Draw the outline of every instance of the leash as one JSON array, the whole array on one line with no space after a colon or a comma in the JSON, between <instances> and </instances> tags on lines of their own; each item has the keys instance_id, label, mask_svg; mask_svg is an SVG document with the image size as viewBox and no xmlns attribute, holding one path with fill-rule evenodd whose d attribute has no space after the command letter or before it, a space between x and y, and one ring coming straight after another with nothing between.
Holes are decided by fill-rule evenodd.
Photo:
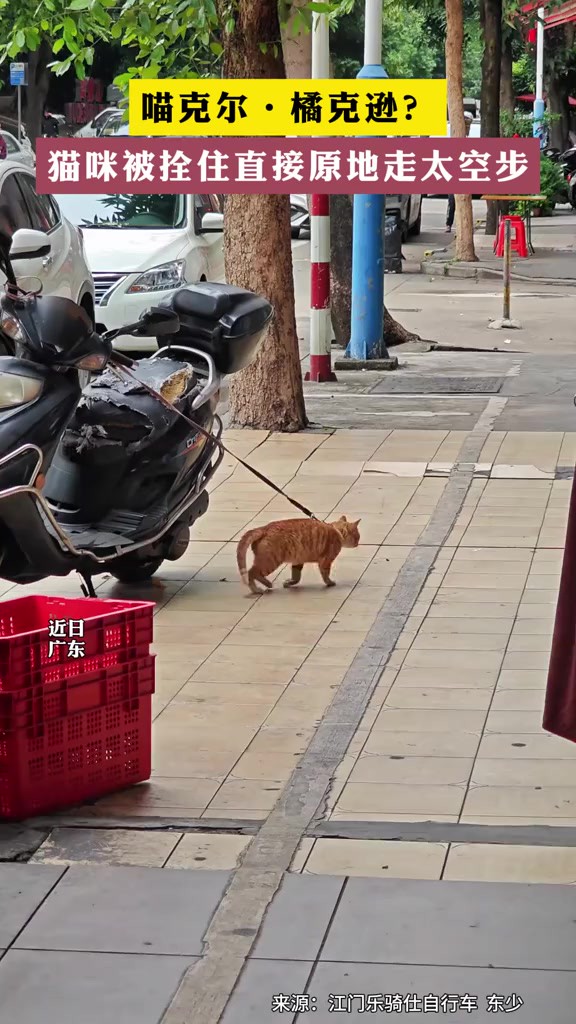
<instances>
[{"instance_id":1,"label":"leash","mask_svg":"<svg viewBox=\"0 0 576 1024\"><path fill-rule=\"evenodd\" d=\"M131 369L122 364L118 365L110 363L108 367L120 377L126 376L139 386L144 388L148 393L168 409L181 417L185 422L218 447L222 452L227 454L233 458L256 477L286 499L292 505L311 519L317 519L313 512L295 499L291 498L284 490L263 474L229 449L225 445L222 441L177 408L160 393L148 384L138 379Z\"/></svg>"}]
</instances>

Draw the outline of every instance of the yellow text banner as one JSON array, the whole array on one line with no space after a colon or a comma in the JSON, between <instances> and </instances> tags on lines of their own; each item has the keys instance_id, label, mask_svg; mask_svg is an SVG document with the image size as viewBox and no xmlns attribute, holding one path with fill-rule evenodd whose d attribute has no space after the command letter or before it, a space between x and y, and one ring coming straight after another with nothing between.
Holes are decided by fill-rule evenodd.
<instances>
[{"instance_id":1,"label":"yellow text banner","mask_svg":"<svg viewBox=\"0 0 576 1024\"><path fill-rule=\"evenodd\" d=\"M130 82L129 103L129 131L133 136L229 136L240 137L287 136L299 137L386 136L447 136L447 92L445 80L395 79L330 80L243 79L145 80L135 79Z\"/></svg>"}]
</instances>

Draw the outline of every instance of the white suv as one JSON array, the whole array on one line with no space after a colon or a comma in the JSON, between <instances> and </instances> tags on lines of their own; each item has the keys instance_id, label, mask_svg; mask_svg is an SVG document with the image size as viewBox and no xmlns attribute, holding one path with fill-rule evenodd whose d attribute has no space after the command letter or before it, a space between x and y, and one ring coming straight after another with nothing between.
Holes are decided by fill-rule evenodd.
<instances>
[{"instance_id":1,"label":"white suv","mask_svg":"<svg viewBox=\"0 0 576 1024\"><path fill-rule=\"evenodd\" d=\"M223 215L220 197L212 195L70 195L58 197L66 216L82 230L88 262L94 278L96 297L96 321L100 329L114 329L136 321L143 311L157 304L171 292L184 284L201 280L224 281L223 234ZM122 351L142 351L156 348L156 339L136 339L121 335L114 344Z\"/></svg>"},{"instance_id":2,"label":"white suv","mask_svg":"<svg viewBox=\"0 0 576 1024\"><path fill-rule=\"evenodd\" d=\"M84 254L82 238L76 227L63 217L53 196L37 194L35 186L35 174L29 168L11 161L0 161L0 230L10 238L20 229L30 229L43 232L47 235L52 247L47 257L17 261L15 268L19 282L33 277L41 282L43 294L55 295L70 298L84 307L93 319L94 313L94 287Z\"/></svg>"}]
</instances>

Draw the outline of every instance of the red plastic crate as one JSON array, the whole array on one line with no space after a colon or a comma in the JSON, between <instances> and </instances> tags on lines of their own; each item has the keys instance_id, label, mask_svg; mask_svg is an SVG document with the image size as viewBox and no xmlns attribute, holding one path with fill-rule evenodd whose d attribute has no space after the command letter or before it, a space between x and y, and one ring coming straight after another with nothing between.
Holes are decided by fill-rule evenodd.
<instances>
[{"instance_id":1,"label":"red plastic crate","mask_svg":"<svg viewBox=\"0 0 576 1024\"><path fill-rule=\"evenodd\" d=\"M0 602L0 691L11 691L37 684L58 681L100 671L124 663L148 656L152 640L153 602L142 602L44 596L32 596ZM84 635L79 639L84 645L85 656L81 658L69 658L67 645L55 646L50 657L49 621L59 619L84 620Z\"/></svg>"},{"instance_id":2,"label":"red plastic crate","mask_svg":"<svg viewBox=\"0 0 576 1024\"><path fill-rule=\"evenodd\" d=\"M6 692L0 691L0 739L4 732L13 732L18 729L39 729L51 720L63 718L76 713L131 700L153 694L155 690L155 655L150 656L87 675L42 683Z\"/></svg>"},{"instance_id":3,"label":"red plastic crate","mask_svg":"<svg viewBox=\"0 0 576 1024\"><path fill-rule=\"evenodd\" d=\"M82 712L50 721L40 729L21 729L0 734L0 819L17 820L62 809L89 801L150 778L151 768L152 697L144 696L133 700Z\"/></svg>"}]
</instances>

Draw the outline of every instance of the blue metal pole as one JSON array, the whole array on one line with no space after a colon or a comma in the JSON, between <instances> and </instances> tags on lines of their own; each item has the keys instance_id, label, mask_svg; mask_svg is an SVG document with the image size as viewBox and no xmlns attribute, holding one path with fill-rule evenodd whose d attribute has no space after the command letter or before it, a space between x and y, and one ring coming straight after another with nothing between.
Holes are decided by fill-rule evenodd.
<instances>
[{"instance_id":1,"label":"blue metal pole","mask_svg":"<svg viewBox=\"0 0 576 1024\"><path fill-rule=\"evenodd\" d=\"M346 357L359 360L384 358L388 356L383 336L384 304L384 225L385 195L354 195L353 220L351 337L346 350ZM366 0L364 65L357 77L364 79L386 79L388 75L380 63L382 40L382 0Z\"/></svg>"},{"instance_id":2,"label":"blue metal pole","mask_svg":"<svg viewBox=\"0 0 576 1024\"><path fill-rule=\"evenodd\" d=\"M543 96L543 80L544 46L545 12L544 6L537 9L537 35L536 58L536 87L535 98L533 108L533 135L540 138L541 150L545 145L545 133L543 123L543 119L545 111L545 106Z\"/></svg>"}]
</instances>

